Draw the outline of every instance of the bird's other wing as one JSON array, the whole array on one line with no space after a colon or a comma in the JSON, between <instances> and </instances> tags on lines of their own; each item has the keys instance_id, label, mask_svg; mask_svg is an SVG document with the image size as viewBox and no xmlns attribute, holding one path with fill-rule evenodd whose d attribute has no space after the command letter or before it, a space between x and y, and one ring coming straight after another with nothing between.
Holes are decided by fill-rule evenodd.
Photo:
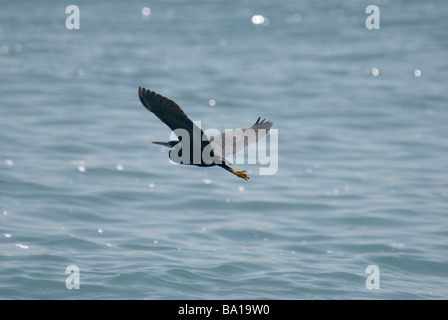
<instances>
[{"instance_id":1,"label":"bird's other wing","mask_svg":"<svg viewBox=\"0 0 448 320\"><path fill-rule=\"evenodd\" d=\"M214 137L210 140L215 154L219 156L224 159L230 155L234 154L241 150L245 148L249 145L258 141L266 136L273 124L271 121L267 121L264 119L260 121L260 116L255 124L248 128L233 130L224 132L220 135Z\"/></svg>"},{"instance_id":2,"label":"bird's other wing","mask_svg":"<svg viewBox=\"0 0 448 320\"><path fill-rule=\"evenodd\" d=\"M202 136L206 139L203 131L192 122L178 105L173 101L165 97L150 90L143 88L139 88L139 97L141 102L148 110L152 112L173 131L180 128L187 130L191 137L193 137L193 127L198 131L195 132L200 132Z\"/></svg>"}]
</instances>

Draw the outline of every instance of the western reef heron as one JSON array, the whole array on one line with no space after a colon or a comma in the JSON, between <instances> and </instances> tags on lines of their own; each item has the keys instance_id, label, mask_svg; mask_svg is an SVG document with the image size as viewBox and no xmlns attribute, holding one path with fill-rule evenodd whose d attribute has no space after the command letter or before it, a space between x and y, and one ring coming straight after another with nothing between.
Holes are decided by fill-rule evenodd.
<instances>
[{"instance_id":1,"label":"western reef heron","mask_svg":"<svg viewBox=\"0 0 448 320\"><path fill-rule=\"evenodd\" d=\"M172 161L177 163L194 165L204 167L218 166L223 168L237 176L248 181L249 177L245 170L234 170L229 166L230 162L225 158L245 148L250 144L257 142L267 134L272 126L273 122L258 119L255 124L248 128L227 131L209 139L199 127L193 123L175 102L152 91L140 87L138 92L140 100L147 110L152 112L174 132L179 140L164 142L154 141L151 143L162 145L170 148L169 156Z\"/></svg>"}]
</instances>

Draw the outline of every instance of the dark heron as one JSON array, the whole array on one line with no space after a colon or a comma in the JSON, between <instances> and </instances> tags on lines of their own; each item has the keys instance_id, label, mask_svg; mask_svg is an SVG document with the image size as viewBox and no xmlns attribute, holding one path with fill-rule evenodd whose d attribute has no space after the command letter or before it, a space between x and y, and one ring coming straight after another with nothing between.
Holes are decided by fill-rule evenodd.
<instances>
[{"instance_id":1,"label":"dark heron","mask_svg":"<svg viewBox=\"0 0 448 320\"><path fill-rule=\"evenodd\" d=\"M175 102L152 91L139 87L139 96L140 100L145 107L152 112L174 132L179 140L174 141L162 142L155 141L151 143L162 145L170 148L169 155L170 159L176 163L193 165L206 167L215 166L219 166L243 179L248 180L249 178L245 170L234 170L229 166L230 162L225 158L243 149L249 145L258 141L266 135L272 126L272 122L258 119L255 124L248 128L229 131L209 139L200 128L192 122Z\"/></svg>"}]
</instances>

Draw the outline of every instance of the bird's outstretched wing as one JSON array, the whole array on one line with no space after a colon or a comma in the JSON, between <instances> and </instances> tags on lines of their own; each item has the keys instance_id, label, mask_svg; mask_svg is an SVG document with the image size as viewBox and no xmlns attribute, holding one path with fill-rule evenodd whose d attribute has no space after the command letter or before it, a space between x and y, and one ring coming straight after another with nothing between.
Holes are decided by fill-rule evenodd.
<instances>
[{"instance_id":1,"label":"bird's outstretched wing","mask_svg":"<svg viewBox=\"0 0 448 320\"><path fill-rule=\"evenodd\" d=\"M215 154L223 159L224 159L230 155L234 154L241 150L245 148L249 145L258 141L264 137L269 131L273 124L273 123L264 119L260 121L260 116L255 124L248 128L227 131L210 139Z\"/></svg>"},{"instance_id":2,"label":"bird's outstretched wing","mask_svg":"<svg viewBox=\"0 0 448 320\"><path fill-rule=\"evenodd\" d=\"M180 128L187 130L191 137L193 137L193 127L196 133L200 132L203 139L206 139L203 131L192 122L178 105L173 101L161 95L149 90L139 87L139 97L141 102L148 110L152 112L173 131Z\"/></svg>"}]
</instances>

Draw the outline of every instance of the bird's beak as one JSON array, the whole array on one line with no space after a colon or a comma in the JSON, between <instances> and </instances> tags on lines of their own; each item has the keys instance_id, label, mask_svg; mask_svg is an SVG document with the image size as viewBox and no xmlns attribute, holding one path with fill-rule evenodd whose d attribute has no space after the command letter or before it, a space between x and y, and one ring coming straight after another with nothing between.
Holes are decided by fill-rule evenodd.
<instances>
[{"instance_id":1,"label":"bird's beak","mask_svg":"<svg viewBox=\"0 0 448 320\"><path fill-rule=\"evenodd\" d=\"M165 146L166 147L170 147L169 142L162 142L156 141L152 141L151 143Z\"/></svg>"}]
</instances>

